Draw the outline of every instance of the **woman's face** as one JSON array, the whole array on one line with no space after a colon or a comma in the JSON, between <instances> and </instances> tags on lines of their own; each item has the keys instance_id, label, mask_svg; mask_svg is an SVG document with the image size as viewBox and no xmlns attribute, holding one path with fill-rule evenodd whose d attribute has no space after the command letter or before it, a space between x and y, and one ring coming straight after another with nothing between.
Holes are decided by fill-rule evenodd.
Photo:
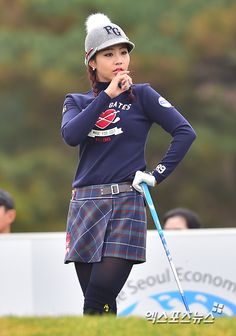
<instances>
[{"instance_id":1,"label":"woman's face","mask_svg":"<svg viewBox=\"0 0 236 336\"><path fill-rule=\"evenodd\" d=\"M123 71L128 70L129 65L130 61L130 56L126 44L119 44L107 48L102 50L97 53L95 59L91 60L89 63L90 66L96 68L96 72L97 80L101 82L110 82L116 75L119 71Z\"/></svg>"}]
</instances>

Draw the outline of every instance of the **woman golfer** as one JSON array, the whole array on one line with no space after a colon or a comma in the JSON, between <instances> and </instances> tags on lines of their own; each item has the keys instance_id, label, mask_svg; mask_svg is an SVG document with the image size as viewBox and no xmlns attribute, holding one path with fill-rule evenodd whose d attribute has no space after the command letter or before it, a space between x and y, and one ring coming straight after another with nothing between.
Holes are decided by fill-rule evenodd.
<instances>
[{"instance_id":1,"label":"woman golfer","mask_svg":"<svg viewBox=\"0 0 236 336\"><path fill-rule=\"evenodd\" d=\"M165 99L148 84L133 84L129 73L130 53L135 47L119 26L111 22L107 16L99 13L89 16L86 22L87 34L85 41L85 61L91 83L91 90L86 93L67 95L63 106L62 135L67 145L79 147L79 162L73 183L72 197L70 202L67 225L66 249L65 264L73 261L84 296L84 314L117 313L116 298L126 281L134 264L145 262L146 234L147 224L144 200L140 183L145 182L150 186L157 185L169 175L183 158L195 138L195 132L185 118ZM145 147L149 130L153 123L157 123L173 137L167 151L152 173L146 172Z\"/></svg>"}]
</instances>

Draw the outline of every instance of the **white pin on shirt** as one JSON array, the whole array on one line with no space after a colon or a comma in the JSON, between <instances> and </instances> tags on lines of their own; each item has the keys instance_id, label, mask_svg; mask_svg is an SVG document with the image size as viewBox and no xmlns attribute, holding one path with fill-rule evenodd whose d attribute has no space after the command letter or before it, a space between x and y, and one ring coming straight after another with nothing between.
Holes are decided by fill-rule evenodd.
<instances>
[{"instance_id":1,"label":"white pin on shirt","mask_svg":"<svg viewBox=\"0 0 236 336\"><path fill-rule=\"evenodd\" d=\"M158 101L161 106L169 108L170 107L172 107L171 103L167 101L164 97L159 97Z\"/></svg>"}]
</instances>

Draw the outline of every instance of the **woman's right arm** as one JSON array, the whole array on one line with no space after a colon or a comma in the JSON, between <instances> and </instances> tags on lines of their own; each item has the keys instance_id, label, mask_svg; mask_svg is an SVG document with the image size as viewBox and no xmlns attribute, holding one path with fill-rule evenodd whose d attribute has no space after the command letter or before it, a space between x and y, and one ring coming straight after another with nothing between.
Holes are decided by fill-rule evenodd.
<instances>
[{"instance_id":1,"label":"woman's right arm","mask_svg":"<svg viewBox=\"0 0 236 336\"><path fill-rule=\"evenodd\" d=\"M104 110L111 99L103 90L85 109L79 108L79 104L76 103L72 95L67 95L63 107L63 112L61 128L62 137L67 144L71 146L76 146L86 139L87 136L95 124L99 117L99 116Z\"/></svg>"}]
</instances>

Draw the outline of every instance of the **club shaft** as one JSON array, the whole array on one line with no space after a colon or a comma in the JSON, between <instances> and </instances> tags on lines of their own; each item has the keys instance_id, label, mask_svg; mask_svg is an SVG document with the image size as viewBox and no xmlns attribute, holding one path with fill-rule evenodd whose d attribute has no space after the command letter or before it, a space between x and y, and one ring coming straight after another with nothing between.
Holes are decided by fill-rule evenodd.
<instances>
[{"instance_id":1,"label":"club shaft","mask_svg":"<svg viewBox=\"0 0 236 336\"><path fill-rule=\"evenodd\" d=\"M144 194L146 200L148 205L154 222L160 237L163 246L171 268L181 296L183 302L187 312L190 313L190 310L188 305L181 285L178 277L176 269L174 266L170 252L168 248L167 244L158 216L149 191L148 187L146 183L142 182L141 184Z\"/></svg>"}]
</instances>

